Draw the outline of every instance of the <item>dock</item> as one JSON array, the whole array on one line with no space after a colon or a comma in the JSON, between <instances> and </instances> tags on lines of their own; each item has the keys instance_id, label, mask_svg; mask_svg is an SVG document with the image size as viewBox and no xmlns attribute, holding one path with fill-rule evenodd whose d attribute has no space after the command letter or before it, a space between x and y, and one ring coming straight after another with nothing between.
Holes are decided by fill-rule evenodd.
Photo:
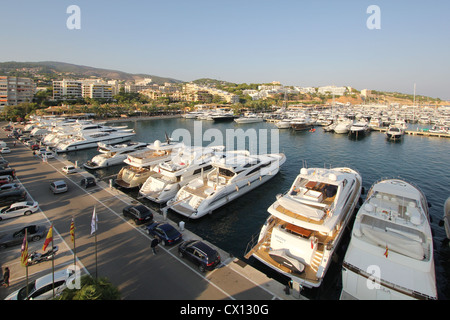
<instances>
[{"instance_id":1,"label":"dock","mask_svg":"<svg viewBox=\"0 0 450 320\"><path fill-rule=\"evenodd\" d=\"M415 136L415 135L419 136L438 137L450 138L450 133L432 132L421 130L405 130L405 134L411 135ZM386 127L371 127L372 131L385 132L386 132L388 128Z\"/></svg>"}]
</instances>

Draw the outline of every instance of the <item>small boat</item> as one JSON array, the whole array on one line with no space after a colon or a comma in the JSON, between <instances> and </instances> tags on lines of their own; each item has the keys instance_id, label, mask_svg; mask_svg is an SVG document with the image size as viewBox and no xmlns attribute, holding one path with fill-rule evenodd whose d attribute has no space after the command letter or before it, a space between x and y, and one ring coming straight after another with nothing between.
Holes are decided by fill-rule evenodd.
<instances>
[{"instance_id":1,"label":"small boat","mask_svg":"<svg viewBox=\"0 0 450 320\"><path fill-rule=\"evenodd\" d=\"M291 123L291 128L295 130L296 131L306 131L312 128L313 126L312 122L309 116L302 116L304 117L300 117L292 119Z\"/></svg>"},{"instance_id":2,"label":"small boat","mask_svg":"<svg viewBox=\"0 0 450 320\"><path fill-rule=\"evenodd\" d=\"M346 120L342 121L339 121L336 125L334 129L334 132L338 134L345 134L349 133L350 127L352 126L353 122L352 120Z\"/></svg>"},{"instance_id":3,"label":"small boat","mask_svg":"<svg viewBox=\"0 0 450 320\"><path fill-rule=\"evenodd\" d=\"M279 129L287 129L291 128L291 120L289 119L283 119L275 123L275 126Z\"/></svg>"},{"instance_id":4,"label":"small boat","mask_svg":"<svg viewBox=\"0 0 450 320\"><path fill-rule=\"evenodd\" d=\"M425 196L419 188L401 179L385 179L374 183L369 191L366 199L358 211L351 234L351 238L344 259L342 267L342 286L341 299L382 300L416 299L431 300L437 299L437 293L434 260L433 255L433 240L428 209L429 205Z\"/></svg>"},{"instance_id":5,"label":"small boat","mask_svg":"<svg viewBox=\"0 0 450 320\"><path fill-rule=\"evenodd\" d=\"M365 134L369 132L369 127L367 122L363 121L359 122L356 122L352 124L349 130L349 134L356 137L361 137L365 135Z\"/></svg>"}]
</instances>

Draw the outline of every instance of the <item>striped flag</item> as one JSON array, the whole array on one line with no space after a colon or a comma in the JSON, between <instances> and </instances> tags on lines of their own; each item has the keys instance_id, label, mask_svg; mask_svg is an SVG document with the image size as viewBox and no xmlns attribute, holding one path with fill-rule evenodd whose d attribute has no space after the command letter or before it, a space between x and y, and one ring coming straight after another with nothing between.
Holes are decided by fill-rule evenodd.
<instances>
[{"instance_id":1,"label":"striped flag","mask_svg":"<svg viewBox=\"0 0 450 320\"><path fill-rule=\"evenodd\" d=\"M53 239L53 226L52 224L49 230L43 246L43 249L41 250L45 251L48 245Z\"/></svg>"},{"instance_id":2,"label":"striped flag","mask_svg":"<svg viewBox=\"0 0 450 320\"><path fill-rule=\"evenodd\" d=\"M25 229L25 234L22 245L21 250L21 265L23 266L27 266L28 262L28 246L27 233L27 229Z\"/></svg>"},{"instance_id":3,"label":"striped flag","mask_svg":"<svg viewBox=\"0 0 450 320\"><path fill-rule=\"evenodd\" d=\"M71 242L74 242L75 232L74 220L73 217L71 222L70 229Z\"/></svg>"},{"instance_id":4,"label":"striped flag","mask_svg":"<svg viewBox=\"0 0 450 320\"><path fill-rule=\"evenodd\" d=\"M384 255L387 259L388 257L388 252L389 250L387 244L386 247Z\"/></svg>"}]
</instances>

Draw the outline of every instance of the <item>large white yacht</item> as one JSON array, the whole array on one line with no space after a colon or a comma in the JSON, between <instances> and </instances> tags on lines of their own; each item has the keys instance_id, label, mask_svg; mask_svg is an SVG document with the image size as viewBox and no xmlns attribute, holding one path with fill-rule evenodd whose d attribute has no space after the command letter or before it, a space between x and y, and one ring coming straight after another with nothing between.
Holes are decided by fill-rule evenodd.
<instances>
[{"instance_id":1,"label":"large white yacht","mask_svg":"<svg viewBox=\"0 0 450 320\"><path fill-rule=\"evenodd\" d=\"M357 137L361 137L368 133L370 129L368 123L364 121L359 121L352 124L349 130L349 134L354 136Z\"/></svg>"},{"instance_id":2,"label":"large white yacht","mask_svg":"<svg viewBox=\"0 0 450 320\"><path fill-rule=\"evenodd\" d=\"M177 152L184 145L179 143L171 144L169 142L161 143L158 139L152 144L148 145L146 150L141 151L128 156L124 161L128 166L122 168L116 178L115 183L121 187L129 189L132 188L141 187L144 183L151 175L156 173L155 168L159 163L170 160L174 152Z\"/></svg>"},{"instance_id":3,"label":"large white yacht","mask_svg":"<svg viewBox=\"0 0 450 320\"><path fill-rule=\"evenodd\" d=\"M110 166L121 164L126 159L128 155L132 155L147 147L147 143L141 142L131 142L122 144L115 145L111 145L103 143L98 143L98 150L100 153L92 158L91 160L84 163L84 167L91 170L94 170Z\"/></svg>"},{"instance_id":4,"label":"large white yacht","mask_svg":"<svg viewBox=\"0 0 450 320\"><path fill-rule=\"evenodd\" d=\"M96 132L80 134L66 140L64 140L57 144L54 150L59 153L79 150L98 147L98 143L101 142L111 144L123 143L123 142L131 140L136 134L133 129L111 129L107 130L97 131Z\"/></svg>"},{"instance_id":5,"label":"large white yacht","mask_svg":"<svg viewBox=\"0 0 450 320\"><path fill-rule=\"evenodd\" d=\"M205 215L254 189L267 181L277 174L281 165L285 162L285 154L279 154L250 155L249 151L244 150L242 151L229 151L220 156L217 156L212 160L213 170L202 177L193 180L188 184L179 190L175 197L167 202L167 207L163 210L171 209L180 214L193 219L199 218Z\"/></svg>"},{"instance_id":6,"label":"large white yacht","mask_svg":"<svg viewBox=\"0 0 450 320\"><path fill-rule=\"evenodd\" d=\"M335 168L331 169L319 168L302 168L290 188L285 194L277 196L277 200L267 209L270 214L262 228L257 239L252 239L251 248L247 253L245 257L253 256L276 271L289 277L301 286L311 288L320 286L331 262L333 253L336 249L361 195L362 181L360 174L351 168Z\"/></svg>"},{"instance_id":7,"label":"large white yacht","mask_svg":"<svg viewBox=\"0 0 450 320\"><path fill-rule=\"evenodd\" d=\"M139 192L141 196L157 203L162 203L166 202L175 196L179 189L194 179L208 173L213 168L211 162L212 158L219 152L223 151L224 147L186 147L180 148L180 151L169 161L158 164L158 167L153 171L158 171L154 175L150 176L142 186Z\"/></svg>"},{"instance_id":8,"label":"large white yacht","mask_svg":"<svg viewBox=\"0 0 450 320\"><path fill-rule=\"evenodd\" d=\"M433 240L429 221L428 204L425 196L418 188L407 182L397 179L387 179L375 183L371 188L364 203L357 213L353 228L349 245L344 258L342 269L342 286L341 299L395 300L400 299L437 299L437 294L433 253Z\"/></svg>"}]
</instances>

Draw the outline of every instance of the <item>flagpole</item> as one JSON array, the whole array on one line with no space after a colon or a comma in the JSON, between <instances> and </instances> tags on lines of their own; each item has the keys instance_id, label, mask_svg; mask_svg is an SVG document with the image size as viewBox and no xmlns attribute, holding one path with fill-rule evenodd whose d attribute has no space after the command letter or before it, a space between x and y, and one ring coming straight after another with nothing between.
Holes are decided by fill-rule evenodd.
<instances>
[{"instance_id":1,"label":"flagpole","mask_svg":"<svg viewBox=\"0 0 450 320\"><path fill-rule=\"evenodd\" d=\"M29 291L28 278L28 248L26 248L27 252L26 253L25 265L26 269L26 296L28 300ZM27 236L27 228L25 228L25 237L26 241L28 241Z\"/></svg>"},{"instance_id":2,"label":"flagpole","mask_svg":"<svg viewBox=\"0 0 450 320\"><path fill-rule=\"evenodd\" d=\"M54 300L55 296L55 290L54 281L55 283L54 274L54 263L55 253L53 252L52 259L52 285L53 297ZM51 250L53 251L54 248L54 239L52 235L52 246Z\"/></svg>"}]
</instances>

